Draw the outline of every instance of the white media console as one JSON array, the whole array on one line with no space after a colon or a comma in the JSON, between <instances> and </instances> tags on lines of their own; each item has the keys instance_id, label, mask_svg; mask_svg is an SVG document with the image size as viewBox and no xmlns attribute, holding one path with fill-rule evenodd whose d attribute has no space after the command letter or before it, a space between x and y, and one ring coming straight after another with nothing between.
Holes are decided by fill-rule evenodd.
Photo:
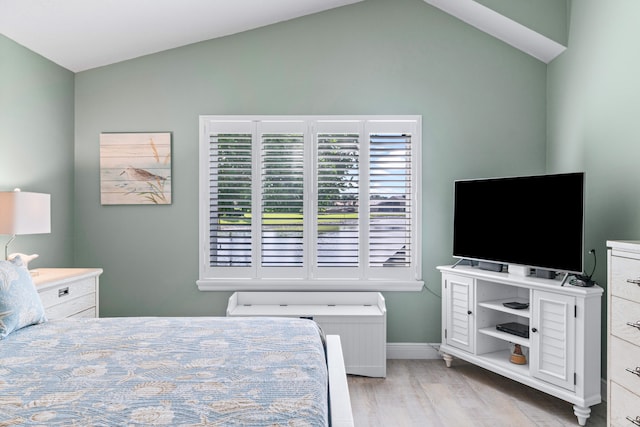
<instances>
[{"instance_id":1,"label":"white media console","mask_svg":"<svg viewBox=\"0 0 640 427\"><path fill-rule=\"evenodd\" d=\"M561 280L544 279L511 273L486 271L471 266L438 266L442 276L442 344L440 349L448 368L454 356L482 367L571 403L580 425L585 425L591 411L590 407L601 402L601 297L604 291L598 285L586 288L563 285ZM528 326L529 336L523 337L497 330L496 325L509 322L517 322ZM519 345L526 358L526 364L514 364L510 360L515 343ZM504 302L521 302L530 305L523 309L514 309L503 306Z\"/></svg>"},{"instance_id":2,"label":"white media console","mask_svg":"<svg viewBox=\"0 0 640 427\"><path fill-rule=\"evenodd\" d=\"M315 321L326 335L340 335L345 364L346 373L350 374L374 377L386 377L386 307L384 297L379 292L235 292L229 299L226 316L268 316L308 318Z\"/></svg>"}]
</instances>

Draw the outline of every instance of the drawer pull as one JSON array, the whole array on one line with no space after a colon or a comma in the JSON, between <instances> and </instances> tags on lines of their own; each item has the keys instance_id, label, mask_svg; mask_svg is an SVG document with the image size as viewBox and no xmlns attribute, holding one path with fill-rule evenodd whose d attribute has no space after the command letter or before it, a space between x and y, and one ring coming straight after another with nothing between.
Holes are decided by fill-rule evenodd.
<instances>
[{"instance_id":1,"label":"drawer pull","mask_svg":"<svg viewBox=\"0 0 640 427\"><path fill-rule=\"evenodd\" d=\"M640 321L635 321L637 322L627 322L627 325L630 326L634 327L638 329L640 329Z\"/></svg>"},{"instance_id":2,"label":"drawer pull","mask_svg":"<svg viewBox=\"0 0 640 427\"><path fill-rule=\"evenodd\" d=\"M635 419L628 416L625 418L632 423L638 426L640 426L640 416L636 416Z\"/></svg>"},{"instance_id":3,"label":"drawer pull","mask_svg":"<svg viewBox=\"0 0 640 427\"><path fill-rule=\"evenodd\" d=\"M639 285L637 286L640 286L640 279L627 279L627 283Z\"/></svg>"},{"instance_id":4,"label":"drawer pull","mask_svg":"<svg viewBox=\"0 0 640 427\"><path fill-rule=\"evenodd\" d=\"M627 372L629 372L635 375L640 377L640 367L636 367L635 369L625 368Z\"/></svg>"},{"instance_id":5,"label":"drawer pull","mask_svg":"<svg viewBox=\"0 0 640 427\"><path fill-rule=\"evenodd\" d=\"M69 287L65 287L58 290L58 297L60 298L69 295Z\"/></svg>"}]
</instances>

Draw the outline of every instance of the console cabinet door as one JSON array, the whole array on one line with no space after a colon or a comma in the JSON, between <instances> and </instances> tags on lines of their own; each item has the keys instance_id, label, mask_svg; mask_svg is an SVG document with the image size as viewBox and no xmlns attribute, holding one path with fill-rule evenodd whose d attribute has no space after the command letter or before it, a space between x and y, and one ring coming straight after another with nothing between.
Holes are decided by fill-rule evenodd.
<instances>
[{"instance_id":1,"label":"console cabinet door","mask_svg":"<svg viewBox=\"0 0 640 427\"><path fill-rule=\"evenodd\" d=\"M474 351L474 325L473 300L474 279L469 277L452 275L444 275L442 280L445 280L445 294L447 307L446 312L444 339L448 345L473 353Z\"/></svg>"},{"instance_id":2,"label":"console cabinet door","mask_svg":"<svg viewBox=\"0 0 640 427\"><path fill-rule=\"evenodd\" d=\"M535 290L533 294L533 302L532 321L530 327L531 354L530 358L532 376L572 391L575 390L575 312L576 303L575 297L543 291Z\"/></svg>"}]
</instances>

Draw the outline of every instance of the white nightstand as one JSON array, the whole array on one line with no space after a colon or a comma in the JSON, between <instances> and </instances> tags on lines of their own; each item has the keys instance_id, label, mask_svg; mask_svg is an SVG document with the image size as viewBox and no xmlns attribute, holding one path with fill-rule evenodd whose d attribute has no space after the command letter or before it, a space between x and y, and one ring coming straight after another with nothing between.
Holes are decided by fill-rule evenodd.
<instances>
[{"instance_id":1,"label":"white nightstand","mask_svg":"<svg viewBox=\"0 0 640 427\"><path fill-rule=\"evenodd\" d=\"M40 268L32 271L32 278L43 303L48 320L70 317L99 317L99 277L103 270L98 268Z\"/></svg>"}]
</instances>

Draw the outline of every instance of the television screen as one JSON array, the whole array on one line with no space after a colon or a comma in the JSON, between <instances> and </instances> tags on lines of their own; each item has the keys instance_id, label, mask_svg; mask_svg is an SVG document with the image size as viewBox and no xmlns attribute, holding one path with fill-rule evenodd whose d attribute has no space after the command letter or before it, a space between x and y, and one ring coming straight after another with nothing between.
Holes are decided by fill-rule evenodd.
<instances>
[{"instance_id":1,"label":"television screen","mask_svg":"<svg viewBox=\"0 0 640 427\"><path fill-rule=\"evenodd\" d=\"M455 181L454 187L454 224L453 255L458 258L518 265L548 270L583 274L583 223L584 173L559 174Z\"/></svg>"}]
</instances>

